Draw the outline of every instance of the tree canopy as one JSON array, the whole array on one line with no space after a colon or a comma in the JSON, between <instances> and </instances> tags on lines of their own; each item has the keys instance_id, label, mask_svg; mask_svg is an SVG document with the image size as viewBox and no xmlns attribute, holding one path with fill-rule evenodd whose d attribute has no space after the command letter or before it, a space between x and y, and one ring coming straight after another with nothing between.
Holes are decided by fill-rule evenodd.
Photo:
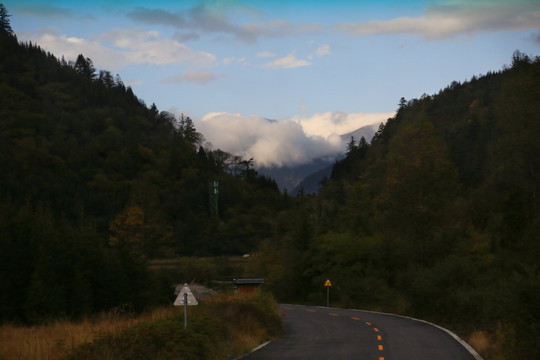
<instances>
[{"instance_id":1,"label":"tree canopy","mask_svg":"<svg viewBox=\"0 0 540 360\"><path fill-rule=\"evenodd\" d=\"M285 234L264 245L261 256L253 267L283 301L325 304L324 281L332 279L334 303L350 308L369 308L429 319L466 335L480 331L495 344L506 344L497 351L504 359L539 357L540 272L537 265L540 254L538 244L540 217L537 193L540 182L540 99L537 95L540 84L540 58L528 56L518 51L512 55L510 66L461 83L455 81L435 95L410 100L400 99L396 115L379 128L370 144L349 141L346 157L335 164L332 173L316 197L303 198L303 205L281 219Z\"/></svg>"},{"instance_id":2,"label":"tree canopy","mask_svg":"<svg viewBox=\"0 0 540 360\"><path fill-rule=\"evenodd\" d=\"M9 18L10 16L6 8L3 3L0 3L0 32L3 32L9 35L11 35L14 33L11 27Z\"/></svg>"},{"instance_id":3,"label":"tree canopy","mask_svg":"<svg viewBox=\"0 0 540 360\"><path fill-rule=\"evenodd\" d=\"M80 54L75 61L60 60L31 43L18 43L17 38L3 32L0 36L0 218L0 268L1 280L0 319L36 321L52 316L78 316L128 303L136 310L167 300L170 295L168 286L156 288L159 283L147 269L146 262L150 258L195 255L241 255L255 250L271 231L273 214L281 205L281 195L274 181L258 174L252 167L253 162L205 146L203 138L189 117L159 111L155 105L147 107L120 78L105 70L97 71L90 58ZM217 215L211 202L209 185L218 183L220 194Z\"/></svg>"}]
</instances>

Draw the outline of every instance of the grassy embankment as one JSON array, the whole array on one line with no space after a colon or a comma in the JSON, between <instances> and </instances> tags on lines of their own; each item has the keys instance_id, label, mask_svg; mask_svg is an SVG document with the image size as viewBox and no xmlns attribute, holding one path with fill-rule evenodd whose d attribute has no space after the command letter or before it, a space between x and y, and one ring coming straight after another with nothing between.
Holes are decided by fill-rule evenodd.
<instances>
[{"instance_id":1,"label":"grassy embankment","mask_svg":"<svg viewBox=\"0 0 540 360\"><path fill-rule=\"evenodd\" d=\"M280 334L281 324L274 299L265 294L255 296L219 295L203 302L199 306L189 307L188 322L188 329L184 331L183 307L159 309L136 317L113 313L91 320L87 320L76 323L58 321L48 325L29 327L19 327L7 325L0 327L0 359L5 360L17 359L40 360L64 359L68 360L99 359L172 359L176 360L215 359L233 359L245 353L262 342Z\"/></svg>"}]
</instances>

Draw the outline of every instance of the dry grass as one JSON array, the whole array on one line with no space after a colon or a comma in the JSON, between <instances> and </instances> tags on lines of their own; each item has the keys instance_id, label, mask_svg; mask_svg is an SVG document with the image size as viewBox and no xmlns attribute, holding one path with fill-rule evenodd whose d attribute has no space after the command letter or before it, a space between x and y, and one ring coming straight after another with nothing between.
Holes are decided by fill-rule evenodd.
<instances>
[{"instance_id":1,"label":"dry grass","mask_svg":"<svg viewBox=\"0 0 540 360\"><path fill-rule=\"evenodd\" d=\"M282 328L280 324L276 329L275 319L273 317L277 318L278 323L281 324L281 320L278 314L277 304L273 298L266 296L261 297L259 292L251 293L226 293L215 296L208 300L209 307L212 308L212 303L217 305L213 311L220 310L215 315L219 315L224 321L225 325L228 329L229 337L227 341L220 344L220 354L228 354L228 356L219 358L237 358L242 355L250 352L251 350L265 341L274 338L277 334L277 328ZM262 301L259 305L259 312L255 312L247 308L243 308L243 304L252 304L258 301Z\"/></svg>"},{"instance_id":2,"label":"dry grass","mask_svg":"<svg viewBox=\"0 0 540 360\"><path fill-rule=\"evenodd\" d=\"M29 327L16 326L7 324L0 326L0 360L55 360L71 355L75 358L80 354L73 352L79 345L90 343L99 338L103 339L118 336L115 343L102 342L94 343L93 348L87 348L85 354L90 356L94 350L97 359L102 358L108 351L112 353L117 344L150 348L157 346L155 340L159 340L159 347L162 340L171 345L164 351L198 353L192 349L198 348L208 341L214 342L214 349L207 350L203 358L208 359L235 358L248 352L255 346L277 334L281 328L281 319L276 312L275 300L268 296L260 296L256 294L243 294L233 295L229 294L216 296L201 302L200 306L190 308L191 323L199 325L200 334L193 338L186 338L186 343L178 344L172 339L168 339L170 322L170 318L181 318L184 309L173 307L161 308L135 317L120 311L82 320L77 322L57 321L44 325ZM155 336L149 338L139 331L149 331L146 327L130 333L124 331L141 322L147 323L149 328L153 329ZM226 341L215 341L222 338ZM110 350L107 346L114 346Z\"/></svg>"},{"instance_id":3,"label":"dry grass","mask_svg":"<svg viewBox=\"0 0 540 360\"><path fill-rule=\"evenodd\" d=\"M484 352L489 348L491 344L491 340L487 334L485 333L487 332L479 331L475 331L470 335L468 343L475 349L479 352Z\"/></svg>"},{"instance_id":4,"label":"dry grass","mask_svg":"<svg viewBox=\"0 0 540 360\"><path fill-rule=\"evenodd\" d=\"M136 317L123 315L116 312L105 314L95 318L87 319L78 322L58 321L45 325L25 327L10 325L1 325L0 330L0 360L53 360L69 354L78 345L91 342L97 337L112 334L116 334L141 322L150 322L162 319L173 314L176 309L169 308L160 308Z\"/></svg>"},{"instance_id":5,"label":"dry grass","mask_svg":"<svg viewBox=\"0 0 540 360\"><path fill-rule=\"evenodd\" d=\"M131 359L135 353L139 359L177 359L184 358L206 360L232 359L247 353L254 347L262 342L280 334L282 330L281 319L277 313L275 301L271 296L263 294L238 295L228 294L219 294L200 302L199 306L189 307L189 326L190 330L186 332L183 328L182 313L153 322L149 322L143 327L134 328L113 338L109 336L104 337L90 346L76 349L68 359L102 360L106 358L125 359Z\"/></svg>"},{"instance_id":6,"label":"dry grass","mask_svg":"<svg viewBox=\"0 0 540 360\"><path fill-rule=\"evenodd\" d=\"M499 329L492 333L485 331L474 331L468 338L468 342L484 359L497 360L503 360L506 358L503 353L503 348L501 345L504 341L504 336L501 330Z\"/></svg>"}]
</instances>

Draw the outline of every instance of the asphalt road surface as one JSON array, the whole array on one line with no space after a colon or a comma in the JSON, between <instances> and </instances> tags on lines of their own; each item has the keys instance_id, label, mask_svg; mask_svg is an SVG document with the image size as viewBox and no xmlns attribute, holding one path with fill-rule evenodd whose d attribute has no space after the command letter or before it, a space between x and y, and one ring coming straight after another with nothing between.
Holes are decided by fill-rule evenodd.
<instances>
[{"instance_id":1,"label":"asphalt road surface","mask_svg":"<svg viewBox=\"0 0 540 360\"><path fill-rule=\"evenodd\" d=\"M474 355L458 340L444 330L425 322L403 317L364 311L294 305L281 305L280 309L286 331L285 335L243 358L250 360L275 359L318 359L341 360L353 359L394 360L476 360L481 359L471 348Z\"/></svg>"}]
</instances>

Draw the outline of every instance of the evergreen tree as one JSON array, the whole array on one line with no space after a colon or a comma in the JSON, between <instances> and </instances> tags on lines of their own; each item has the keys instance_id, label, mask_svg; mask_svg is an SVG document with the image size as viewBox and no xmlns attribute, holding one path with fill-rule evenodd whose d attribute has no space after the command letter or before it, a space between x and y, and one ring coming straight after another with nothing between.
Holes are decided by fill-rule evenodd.
<instances>
[{"instance_id":1,"label":"evergreen tree","mask_svg":"<svg viewBox=\"0 0 540 360\"><path fill-rule=\"evenodd\" d=\"M105 85L106 87L110 88L114 87L115 83L114 79L110 71L105 70L101 70L99 73L99 81Z\"/></svg>"},{"instance_id":2,"label":"evergreen tree","mask_svg":"<svg viewBox=\"0 0 540 360\"><path fill-rule=\"evenodd\" d=\"M378 129L374 135L372 139L372 143L376 142L377 141L382 138L382 137L384 133L385 128L385 124L384 123L380 123Z\"/></svg>"},{"instance_id":3,"label":"evergreen tree","mask_svg":"<svg viewBox=\"0 0 540 360\"><path fill-rule=\"evenodd\" d=\"M352 135L350 139L350 140L347 145L346 151L347 155L349 155L358 149L358 145L357 145L356 141Z\"/></svg>"},{"instance_id":4,"label":"evergreen tree","mask_svg":"<svg viewBox=\"0 0 540 360\"><path fill-rule=\"evenodd\" d=\"M401 97L398 105L398 111L402 110L407 107L408 102L407 101L404 97Z\"/></svg>"},{"instance_id":5,"label":"evergreen tree","mask_svg":"<svg viewBox=\"0 0 540 360\"><path fill-rule=\"evenodd\" d=\"M11 16L8 12L7 8L5 7L3 3L0 3L0 31L5 33L9 35L13 35L13 31L10 24L9 17Z\"/></svg>"},{"instance_id":6,"label":"evergreen tree","mask_svg":"<svg viewBox=\"0 0 540 360\"><path fill-rule=\"evenodd\" d=\"M521 66L530 64L531 62L531 58L526 54L518 50L515 50L512 56L512 61L511 66L514 68Z\"/></svg>"},{"instance_id":7,"label":"evergreen tree","mask_svg":"<svg viewBox=\"0 0 540 360\"><path fill-rule=\"evenodd\" d=\"M80 55L69 65L31 44L19 44L16 38L0 32L0 195L0 320L37 320L56 315L75 316L108 309L130 301L136 310L155 304L156 294L149 295L148 283L155 275L147 270L146 258L199 253L208 255L241 254L254 251L259 243L272 233L272 216L281 204L281 195L274 181L256 175L252 161L217 150L212 152L200 147L202 139L190 118L183 117L179 125L173 114L159 112L154 104L148 109L119 78L104 69L95 81L95 69L90 59ZM220 182L220 219L209 219L207 182L216 180ZM47 216L39 216L38 208L46 209Z\"/></svg>"},{"instance_id":8,"label":"evergreen tree","mask_svg":"<svg viewBox=\"0 0 540 360\"><path fill-rule=\"evenodd\" d=\"M77 72L87 78L92 79L96 76L95 75L96 70L91 59L90 58L86 58L81 54L79 54L76 60L74 67Z\"/></svg>"},{"instance_id":9,"label":"evergreen tree","mask_svg":"<svg viewBox=\"0 0 540 360\"><path fill-rule=\"evenodd\" d=\"M362 136L358 144L358 147L360 150L367 149L369 145L366 140L364 136Z\"/></svg>"},{"instance_id":10,"label":"evergreen tree","mask_svg":"<svg viewBox=\"0 0 540 360\"><path fill-rule=\"evenodd\" d=\"M404 127L390 142L390 148L387 158L387 169L384 189L380 198L380 205L383 213L384 225L389 231L390 237L401 237L412 245L410 256L415 259L422 265L433 261L430 255L440 251L434 243L433 234L435 229L443 225L445 210L458 189L457 173L452 163L447 158L445 143L437 137L432 123L427 118L420 118L413 123Z\"/></svg>"},{"instance_id":11,"label":"evergreen tree","mask_svg":"<svg viewBox=\"0 0 540 360\"><path fill-rule=\"evenodd\" d=\"M178 124L180 135L191 144L195 146L200 145L202 141L202 135L196 131L195 127L192 120L189 116L185 117L182 113Z\"/></svg>"}]
</instances>

